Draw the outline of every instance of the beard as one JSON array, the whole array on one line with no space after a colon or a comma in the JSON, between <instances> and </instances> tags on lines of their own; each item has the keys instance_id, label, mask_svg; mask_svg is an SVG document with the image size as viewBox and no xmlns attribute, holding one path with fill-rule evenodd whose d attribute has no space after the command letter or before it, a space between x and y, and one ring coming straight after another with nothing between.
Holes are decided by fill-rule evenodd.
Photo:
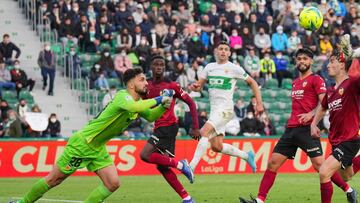
<instances>
[{"instance_id":1,"label":"beard","mask_svg":"<svg viewBox=\"0 0 360 203\"><path fill-rule=\"evenodd\" d=\"M147 88L139 89L141 88L135 88L135 92L141 96L145 96L147 93Z\"/></svg>"},{"instance_id":2,"label":"beard","mask_svg":"<svg viewBox=\"0 0 360 203\"><path fill-rule=\"evenodd\" d=\"M304 73L308 71L311 67L311 65L297 65L297 67L296 67L299 72ZM301 68L304 67L306 68Z\"/></svg>"}]
</instances>

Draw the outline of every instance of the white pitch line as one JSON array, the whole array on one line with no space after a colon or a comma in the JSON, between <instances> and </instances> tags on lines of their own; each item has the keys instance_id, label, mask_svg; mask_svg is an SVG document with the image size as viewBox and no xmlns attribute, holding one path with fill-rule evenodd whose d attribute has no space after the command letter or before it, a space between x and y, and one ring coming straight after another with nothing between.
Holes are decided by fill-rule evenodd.
<instances>
[{"instance_id":1,"label":"white pitch line","mask_svg":"<svg viewBox=\"0 0 360 203\"><path fill-rule=\"evenodd\" d=\"M71 200L66 200L52 199L48 199L42 198L37 201L42 201L55 202L59 202L74 203L83 203L83 201ZM21 199L21 197L12 197L15 199Z\"/></svg>"}]
</instances>

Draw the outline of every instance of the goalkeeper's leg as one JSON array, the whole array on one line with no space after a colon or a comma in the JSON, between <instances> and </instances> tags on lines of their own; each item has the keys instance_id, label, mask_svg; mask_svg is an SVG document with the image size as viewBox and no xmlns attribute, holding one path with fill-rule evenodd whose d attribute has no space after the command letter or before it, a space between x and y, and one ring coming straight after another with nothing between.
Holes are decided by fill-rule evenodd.
<instances>
[{"instance_id":1,"label":"goalkeeper's leg","mask_svg":"<svg viewBox=\"0 0 360 203\"><path fill-rule=\"evenodd\" d=\"M61 172L58 166L56 165L55 165L51 172L44 178L41 179L36 182L32 187L25 195L22 199L17 202L19 203L32 203L39 199L49 190L54 187L58 185L69 176Z\"/></svg>"},{"instance_id":2,"label":"goalkeeper's leg","mask_svg":"<svg viewBox=\"0 0 360 203\"><path fill-rule=\"evenodd\" d=\"M101 169L96 172L96 173L100 178L102 180L102 184L100 185L95 189L91 192L84 202L85 203L102 202L121 186L120 185L118 174L115 166L114 164L109 166L108 166Z\"/></svg>"}]
</instances>

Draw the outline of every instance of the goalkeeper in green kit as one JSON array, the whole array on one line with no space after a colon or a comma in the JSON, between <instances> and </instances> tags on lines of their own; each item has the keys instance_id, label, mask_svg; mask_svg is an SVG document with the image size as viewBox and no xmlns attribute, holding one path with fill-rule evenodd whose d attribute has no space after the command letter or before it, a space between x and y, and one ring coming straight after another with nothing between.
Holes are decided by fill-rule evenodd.
<instances>
[{"instance_id":1,"label":"goalkeeper in green kit","mask_svg":"<svg viewBox=\"0 0 360 203\"><path fill-rule=\"evenodd\" d=\"M129 69L124 74L123 79L128 89L119 91L111 102L92 120L82 129L74 134L69 140L63 153L50 173L44 178L35 183L22 199L17 201L11 201L18 203L32 203L39 199L45 193L52 188L58 185L64 180L78 169L86 167L89 171L94 172L99 176L102 181L101 185L91 192L84 202L87 203L97 203L101 202L113 193L119 186L119 180L116 168L106 149L106 143L112 138L118 135L127 129L128 125L139 116L140 116L151 122L159 118L171 104L173 90L164 90L162 95L152 99L141 100L141 96L147 93L147 83L146 78L141 69Z\"/></svg>"}]
</instances>

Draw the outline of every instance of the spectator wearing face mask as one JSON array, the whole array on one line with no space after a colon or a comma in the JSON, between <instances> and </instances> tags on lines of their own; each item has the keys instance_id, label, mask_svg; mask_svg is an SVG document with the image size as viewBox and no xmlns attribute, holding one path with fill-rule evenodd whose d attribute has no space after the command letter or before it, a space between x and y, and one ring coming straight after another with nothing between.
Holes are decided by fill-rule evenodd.
<instances>
[{"instance_id":1,"label":"spectator wearing face mask","mask_svg":"<svg viewBox=\"0 0 360 203\"><path fill-rule=\"evenodd\" d=\"M6 135L13 138L18 138L22 136L23 136L23 132L21 124L21 121L18 116L16 112L16 111L12 110L12 109L7 112L8 118L6 121L5 127L6 129Z\"/></svg>"},{"instance_id":2,"label":"spectator wearing face mask","mask_svg":"<svg viewBox=\"0 0 360 203\"><path fill-rule=\"evenodd\" d=\"M13 58L13 54L14 50L16 52L15 59L16 60L18 59L21 53L20 49L13 43L10 41L10 37L8 34L4 34L3 36L3 40L0 44L0 54L4 59L1 58L0 60L4 60L7 65L11 65L12 64L14 59Z\"/></svg>"},{"instance_id":3,"label":"spectator wearing face mask","mask_svg":"<svg viewBox=\"0 0 360 203\"><path fill-rule=\"evenodd\" d=\"M260 121L259 121L254 117L254 113L252 112L247 112L247 116L240 122L241 128L240 126L241 132L239 133L245 135L243 136L252 137L256 137L260 136L259 131Z\"/></svg>"},{"instance_id":4,"label":"spectator wearing face mask","mask_svg":"<svg viewBox=\"0 0 360 203\"><path fill-rule=\"evenodd\" d=\"M232 52L236 52L238 54L236 55L240 55L244 53L243 50L243 44L241 36L239 36L238 31L235 29L233 29L232 32L232 34L229 39L230 43L230 46L232 50Z\"/></svg>"},{"instance_id":5,"label":"spectator wearing face mask","mask_svg":"<svg viewBox=\"0 0 360 203\"><path fill-rule=\"evenodd\" d=\"M60 27L59 33L60 39L64 47L66 46L69 40L72 41L72 42L74 46L78 46L78 38L75 36L77 36L81 33L76 33L75 30L76 32L75 26L72 21L70 17L67 17L64 21L62 25Z\"/></svg>"},{"instance_id":6,"label":"spectator wearing face mask","mask_svg":"<svg viewBox=\"0 0 360 203\"><path fill-rule=\"evenodd\" d=\"M276 70L275 64L274 60L270 58L270 52L266 52L263 59L260 60L260 77L265 78L265 81L269 79L272 79L274 74L275 74Z\"/></svg>"},{"instance_id":7,"label":"spectator wearing face mask","mask_svg":"<svg viewBox=\"0 0 360 203\"><path fill-rule=\"evenodd\" d=\"M224 41L229 42L229 37L226 33L222 31L221 27L217 27L215 30L215 32L212 32L210 36L210 45L213 47L219 43L219 42Z\"/></svg>"},{"instance_id":8,"label":"spectator wearing face mask","mask_svg":"<svg viewBox=\"0 0 360 203\"><path fill-rule=\"evenodd\" d=\"M169 31L164 37L162 41L162 47L163 47L165 52L166 52L170 51L171 47L174 42L174 40L178 38L176 31L176 27L173 25L171 25L169 29Z\"/></svg>"},{"instance_id":9,"label":"spectator wearing face mask","mask_svg":"<svg viewBox=\"0 0 360 203\"><path fill-rule=\"evenodd\" d=\"M265 31L264 27L260 27L259 30L259 32L255 35L254 42L257 49L260 54L260 58L261 57L267 52L271 51L271 42L270 35L266 34Z\"/></svg>"},{"instance_id":10,"label":"spectator wearing face mask","mask_svg":"<svg viewBox=\"0 0 360 203\"><path fill-rule=\"evenodd\" d=\"M147 36L147 41L149 42L149 46L153 49L159 49L161 46L161 42L162 42L161 38L156 32L154 28L153 27L150 31L150 32Z\"/></svg>"},{"instance_id":11,"label":"spectator wearing face mask","mask_svg":"<svg viewBox=\"0 0 360 203\"><path fill-rule=\"evenodd\" d=\"M119 54L116 55L114 59L114 64L115 70L121 82L122 84L123 82L123 75L126 70L134 68L129 58L125 49L122 49ZM125 85L124 83L123 85Z\"/></svg>"},{"instance_id":12,"label":"spectator wearing face mask","mask_svg":"<svg viewBox=\"0 0 360 203\"><path fill-rule=\"evenodd\" d=\"M292 74L291 72L287 70L288 65L288 61L283 57L283 53L281 51L277 51L276 54L275 58L273 59L275 64L276 70L276 75L278 82L278 87L281 88L282 86L282 82L283 78L292 78Z\"/></svg>"},{"instance_id":13,"label":"spectator wearing face mask","mask_svg":"<svg viewBox=\"0 0 360 203\"><path fill-rule=\"evenodd\" d=\"M358 35L357 31L355 26L352 26L351 29L350 43L351 43L353 47L359 47L360 45L360 35Z\"/></svg>"},{"instance_id":14,"label":"spectator wearing face mask","mask_svg":"<svg viewBox=\"0 0 360 203\"><path fill-rule=\"evenodd\" d=\"M3 99L2 99L0 103L1 116L1 120L3 120L3 121L7 119L8 118L7 111L11 109L11 107L9 106L7 101Z\"/></svg>"},{"instance_id":15,"label":"spectator wearing face mask","mask_svg":"<svg viewBox=\"0 0 360 203\"><path fill-rule=\"evenodd\" d=\"M310 49L315 53L318 53L318 37L313 33L311 32L313 31L307 30L306 29L305 35L302 36L301 40L301 44L306 44L309 48Z\"/></svg>"},{"instance_id":16,"label":"spectator wearing face mask","mask_svg":"<svg viewBox=\"0 0 360 203\"><path fill-rule=\"evenodd\" d=\"M272 40L271 38L272 43L272 47L274 52L280 51L285 52L286 52L289 47L287 34L283 33L283 27L281 26L277 26L276 30L277 32L272 35Z\"/></svg>"},{"instance_id":17,"label":"spectator wearing face mask","mask_svg":"<svg viewBox=\"0 0 360 203\"><path fill-rule=\"evenodd\" d=\"M149 62L151 57L151 48L148 44L147 40L145 36L142 36L140 41L140 45L136 47L135 52L139 59L140 65L145 73L149 72L148 71Z\"/></svg>"},{"instance_id":18,"label":"spectator wearing face mask","mask_svg":"<svg viewBox=\"0 0 360 203\"><path fill-rule=\"evenodd\" d=\"M260 134L263 135L267 136L276 135L276 129L269 117L266 113L263 113L260 117L260 121L261 125L260 130Z\"/></svg>"},{"instance_id":19,"label":"spectator wearing face mask","mask_svg":"<svg viewBox=\"0 0 360 203\"><path fill-rule=\"evenodd\" d=\"M49 82L50 84L48 92L48 95L52 96L55 93L53 92L56 68L55 59L55 55L51 50L50 44L49 43L45 43L44 48L44 50L40 51L39 56L37 61L40 68L41 68L41 72L43 79L43 85L42 89L45 90L47 86L48 83L47 82L48 76L49 78Z\"/></svg>"},{"instance_id":20,"label":"spectator wearing face mask","mask_svg":"<svg viewBox=\"0 0 360 203\"><path fill-rule=\"evenodd\" d=\"M107 92L109 93L106 93L102 101L102 108L106 108L105 107L109 102L113 100L117 92L117 88L115 86L111 86L109 91Z\"/></svg>"},{"instance_id":21,"label":"spectator wearing face mask","mask_svg":"<svg viewBox=\"0 0 360 203\"><path fill-rule=\"evenodd\" d=\"M43 136L46 137L51 137L53 138L58 137L62 137L60 136L61 128L61 124L59 120L57 119L57 115L54 113L52 113L49 118L49 120L47 128L43 133Z\"/></svg>"},{"instance_id":22,"label":"spectator wearing face mask","mask_svg":"<svg viewBox=\"0 0 360 203\"><path fill-rule=\"evenodd\" d=\"M75 47L71 46L70 51L66 54L65 59L65 74L67 77L71 77L72 79L80 77L82 75L81 72L81 60L75 50Z\"/></svg>"},{"instance_id":23,"label":"spectator wearing face mask","mask_svg":"<svg viewBox=\"0 0 360 203\"><path fill-rule=\"evenodd\" d=\"M104 72L100 65L96 63L95 63L93 68L91 69L90 76L90 89L97 88L103 91L107 91L109 89L109 85L107 80L104 74Z\"/></svg>"},{"instance_id":24,"label":"spectator wearing face mask","mask_svg":"<svg viewBox=\"0 0 360 203\"><path fill-rule=\"evenodd\" d=\"M126 7L126 3L124 2L120 2L117 11L115 13L115 23L118 29L123 29L126 22L129 17L131 17L131 13Z\"/></svg>"},{"instance_id":25,"label":"spectator wearing face mask","mask_svg":"<svg viewBox=\"0 0 360 203\"><path fill-rule=\"evenodd\" d=\"M245 58L244 61L244 68L251 76L252 77L259 83L260 73L260 67L259 62L260 60L258 56L256 55L255 50L256 49L252 48L250 49L249 49L248 53Z\"/></svg>"},{"instance_id":26,"label":"spectator wearing face mask","mask_svg":"<svg viewBox=\"0 0 360 203\"><path fill-rule=\"evenodd\" d=\"M27 89L31 92L35 84L35 80L28 78L27 73L26 75L25 71L20 68L20 63L17 59L14 63L14 70L13 68L10 72L11 77L11 81L16 84L16 88L18 96L19 96L20 91L27 87L30 89Z\"/></svg>"},{"instance_id":27,"label":"spectator wearing face mask","mask_svg":"<svg viewBox=\"0 0 360 203\"><path fill-rule=\"evenodd\" d=\"M110 44L112 39L111 33L112 29L110 23L109 25L107 16L103 15L100 18L100 22L95 24L97 25L95 26L96 30L96 35L99 36L100 36L100 41L101 43L105 42Z\"/></svg>"},{"instance_id":28,"label":"spectator wearing face mask","mask_svg":"<svg viewBox=\"0 0 360 203\"><path fill-rule=\"evenodd\" d=\"M131 47L132 47L133 39L127 28L123 28L120 33L117 37L117 48L120 49L125 49L126 51L130 51Z\"/></svg>"},{"instance_id":29,"label":"spectator wearing face mask","mask_svg":"<svg viewBox=\"0 0 360 203\"><path fill-rule=\"evenodd\" d=\"M189 54L189 59L192 63L193 60L195 60L202 64L204 62L205 58L205 48L203 44L199 39L198 33L194 33L191 39L187 44L187 50Z\"/></svg>"},{"instance_id":30,"label":"spectator wearing face mask","mask_svg":"<svg viewBox=\"0 0 360 203\"><path fill-rule=\"evenodd\" d=\"M115 72L114 62L110 54L110 50L108 49L104 49L101 54L101 56L97 64L99 64L104 72L106 78L107 77L116 78L118 77L116 71Z\"/></svg>"},{"instance_id":31,"label":"spectator wearing face mask","mask_svg":"<svg viewBox=\"0 0 360 203\"><path fill-rule=\"evenodd\" d=\"M327 35L325 36L321 39L320 40L320 44L319 46L321 54L325 55L329 52L331 53L333 50L333 46L330 41L330 37Z\"/></svg>"},{"instance_id":32,"label":"spectator wearing face mask","mask_svg":"<svg viewBox=\"0 0 360 203\"><path fill-rule=\"evenodd\" d=\"M333 33L333 27L329 22L329 20L325 19L324 20L324 21L322 25L318 31L319 35L325 36L326 35L332 35Z\"/></svg>"},{"instance_id":33,"label":"spectator wearing face mask","mask_svg":"<svg viewBox=\"0 0 360 203\"><path fill-rule=\"evenodd\" d=\"M7 89L15 89L15 83L11 82L11 76L10 71L5 68L5 63L0 58L0 93L4 88Z\"/></svg>"},{"instance_id":34,"label":"spectator wearing face mask","mask_svg":"<svg viewBox=\"0 0 360 203\"><path fill-rule=\"evenodd\" d=\"M240 130L240 124L239 120L235 117L232 117L234 118L227 123L226 124L225 129L225 133L232 136L237 136L239 134Z\"/></svg>"},{"instance_id":35,"label":"spectator wearing face mask","mask_svg":"<svg viewBox=\"0 0 360 203\"><path fill-rule=\"evenodd\" d=\"M296 30L294 30L291 32L291 36L288 39L289 49L289 53L291 57L298 49L300 45L301 47L301 40Z\"/></svg>"},{"instance_id":36,"label":"spectator wearing face mask","mask_svg":"<svg viewBox=\"0 0 360 203\"><path fill-rule=\"evenodd\" d=\"M234 106L234 111L236 116L239 122L240 121L244 119L246 115L246 110L247 112L245 104L243 101L244 100L239 99Z\"/></svg>"},{"instance_id":37,"label":"spectator wearing face mask","mask_svg":"<svg viewBox=\"0 0 360 203\"><path fill-rule=\"evenodd\" d=\"M19 101L19 103L17 107L17 112L20 118L24 123L25 120L25 114L26 112L30 112L30 109L28 105L26 100L22 98Z\"/></svg>"},{"instance_id":38,"label":"spectator wearing face mask","mask_svg":"<svg viewBox=\"0 0 360 203\"><path fill-rule=\"evenodd\" d=\"M175 39L173 45L170 50L170 51L172 54L172 56L175 61L176 62L180 62L185 64L188 63L188 54L186 49L186 45L185 44L181 44L179 39Z\"/></svg>"}]
</instances>

